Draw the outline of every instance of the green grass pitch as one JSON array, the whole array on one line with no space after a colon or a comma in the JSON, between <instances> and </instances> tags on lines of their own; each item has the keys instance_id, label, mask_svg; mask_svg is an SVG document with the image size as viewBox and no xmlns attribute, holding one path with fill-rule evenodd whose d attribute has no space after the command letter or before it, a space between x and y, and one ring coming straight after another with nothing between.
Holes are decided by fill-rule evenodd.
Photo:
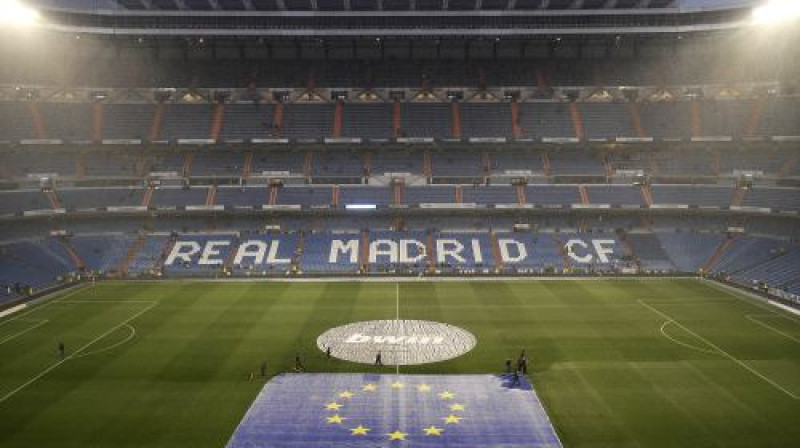
<instances>
[{"instance_id":1,"label":"green grass pitch","mask_svg":"<svg viewBox=\"0 0 800 448\"><path fill-rule=\"evenodd\" d=\"M472 352L448 362L403 368L404 373L474 373L502 371L504 360L525 348L533 363L531 378L565 446L776 447L796 446L800 438L800 317L698 280L586 281L400 282L398 301L395 283L234 283L212 282L105 283L85 288L0 320L0 446L4 448L89 447L223 447L264 382L247 378L266 359L270 375L289 370L296 352L302 352L309 371L356 372L380 369L326 358L315 346L317 336L331 327L363 320L395 318L398 304L401 318L433 320L457 325L472 332L479 342ZM55 348L63 339L71 356L61 362ZM379 370L391 374L393 366Z\"/></svg>"}]
</instances>

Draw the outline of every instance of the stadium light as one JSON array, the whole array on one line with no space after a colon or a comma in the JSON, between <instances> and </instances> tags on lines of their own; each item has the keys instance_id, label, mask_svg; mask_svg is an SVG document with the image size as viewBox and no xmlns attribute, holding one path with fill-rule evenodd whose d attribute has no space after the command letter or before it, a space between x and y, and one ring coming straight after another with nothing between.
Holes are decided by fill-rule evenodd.
<instances>
[{"instance_id":1,"label":"stadium light","mask_svg":"<svg viewBox=\"0 0 800 448\"><path fill-rule=\"evenodd\" d=\"M17 0L0 0L0 24L14 26L31 26L36 24L40 20L40 15L38 11L24 4Z\"/></svg>"},{"instance_id":2,"label":"stadium light","mask_svg":"<svg viewBox=\"0 0 800 448\"><path fill-rule=\"evenodd\" d=\"M771 24L790 21L800 18L800 1L794 0L770 0L767 4L754 8L752 14L752 19L755 24Z\"/></svg>"}]
</instances>

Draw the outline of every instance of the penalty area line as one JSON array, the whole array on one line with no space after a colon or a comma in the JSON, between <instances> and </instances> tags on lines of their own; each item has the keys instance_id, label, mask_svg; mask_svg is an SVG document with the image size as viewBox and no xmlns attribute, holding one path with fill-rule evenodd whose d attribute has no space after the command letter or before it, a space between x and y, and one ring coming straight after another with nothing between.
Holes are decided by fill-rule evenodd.
<instances>
[{"instance_id":1,"label":"penalty area line","mask_svg":"<svg viewBox=\"0 0 800 448\"><path fill-rule=\"evenodd\" d=\"M28 380L24 383L1 397L0 398L0 404L1 404L40 379L67 361L79 358L82 352L91 346L109 335L118 329L126 325L133 320L147 312L158 304L153 302L151 305L128 318L122 322L116 325L99 336L80 347L76 351L52 365Z\"/></svg>"},{"instance_id":2,"label":"penalty area line","mask_svg":"<svg viewBox=\"0 0 800 448\"><path fill-rule=\"evenodd\" d=\"M795 400L800 400L798 396L793 393L773 380L767 377L745 363L696 333L677 321L667 314L661 311L641 300L636 300L643 306L662 317L669 320L682 329L707 345L715 350L720 354L732 361L785 394Z\"/></svg>"},{"instance_id":3,"label":"penalty area line","mask_svg":"<svg viewBox=\"0 0 800 448\"><path fill-rule=\"evenodd\" d=\"M49 322L50 321L46 319L42 319L44 320L39 321L34 325L7 337L1 340L0 341L0 345L1 345L14 339L41 326Z\"/></svg>"},{"instance_id":4,"label":"penalty area line","mask_svg":"<svg viewBox=\"0 0 800 448\"><path fill-rule=\"evenodd\" d=\"M73 290L68 292L62 296L50 299L40 305L34 306L27 306L27 310L18 315L5 320L0 321L0 326L4 325L10 322L18 320L30 314L45 308L53 304L61 302L74 295L82 291L86 288L84 286L80 285Z\"/></svg>"},{"instance_id":5,"label":"penalty area line","mask_svg":"<svg viewBox=\"0 0 800 448\"><path fill-rule=\"evenodd\" d=\"M772 326L757 319L757 317L761 316L765 316L774 317L774 315L758 315L748 314L744 316L748 320L756 324L779 334L797 343L800 343L800 339L779 329ZM778 317L781 317L794 322L794 319L778 315Z\"/></svg>"},{"instance_id":6,"label":"penalty area line","mask_svg":"<svg viewBox=\"0 0 800 448\"><path fill-rule=\"evenodd\" d=\"M730 297L738 301L751 305L769 312L771 314L791 320L800 323L800 319L796 318L800 313L797 309L783 304L777 301L760 296L749 291L739 289L729 285L715 281L711 281L704 283L718 290L727 292ZM782 313L777 310L783 310L786 313ZM789 312L792 316L785 314Z\"/></svg>"}]
</instances>

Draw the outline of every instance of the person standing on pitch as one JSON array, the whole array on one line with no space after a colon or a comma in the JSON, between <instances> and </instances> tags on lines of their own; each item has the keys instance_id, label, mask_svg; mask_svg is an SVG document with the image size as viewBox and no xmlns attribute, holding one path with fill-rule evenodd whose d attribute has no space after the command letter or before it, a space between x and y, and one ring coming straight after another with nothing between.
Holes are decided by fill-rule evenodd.
<instances>
[{"instance_id":1,"label":"person standing on pitch","mask_svg":"<svg viewBox=\"0 0 800 448\"><path fill-rule=\"evenodd\" d=\"M516 370L522 373L523 374L527 374L527 367L528 361L525 352L524 348L520 353L519 357L517 361Z\"/></svg>"},{"instance_id":2,"label":"person standing on pitch","mask_svg":"<svg viewBox=\"0 0 800 448\"><path fill-rule=\"evenodd\" d=\"M59 341L57 349L58 349L58 353L60 358L63 359L65 358L65 343L64 345L63 341Z\"/></svg>"},{"instance_id":3,"label":"person standing on pitch","mask_svg":"<svg viewBox=\"0 0 800 448\"><path fill-rule=\"evenodd\" d=\"M376 355L374 365L377 366L383 366L382 359L382 355L380 351L378 351Z\"/></svg>"},{"instance_id":4,"label":"person standing on pitch","mask_svg":"<svg viewBox=\"0 0 800 448\"><path fill-rule=\"evenodd\" d=\"M299 353L297 353L295 359L295 365L294 370L297 372L302 372L305 370Z\"/></svg>"},{"instance_id":5,"label":"person standing on pitch","mask_svg":"<svg viewBox=\"0 0 800 448\"><path fill-rule=\"evenodd\" d=\"M326 355L327 359L330 359L332 355L331 354L331 348L332 347L328 346L326 348Z\"/></svg>"}]
</instances>

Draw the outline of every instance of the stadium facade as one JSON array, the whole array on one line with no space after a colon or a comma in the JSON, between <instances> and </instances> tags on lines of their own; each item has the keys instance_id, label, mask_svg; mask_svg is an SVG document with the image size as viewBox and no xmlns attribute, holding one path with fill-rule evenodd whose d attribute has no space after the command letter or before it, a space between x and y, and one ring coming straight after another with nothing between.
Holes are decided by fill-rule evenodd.
<instances>
[{"instance_id":1,"label":"stadium facade","mask_svg":"<svg viewBox=\"0 0 800 448\"><path fill-rule=\"evenodd\" d=\"M33 29L9 29L0 47L0 184L3 302L20 301L32 292L92 276L140 278L343 275L505 275L710 274L796 302L800 293L800 98L796 27L757 28L750 23L753 2L635 0L341 0L87 0L37 2L42 17Z\"/></svg>"}]
</instances>

